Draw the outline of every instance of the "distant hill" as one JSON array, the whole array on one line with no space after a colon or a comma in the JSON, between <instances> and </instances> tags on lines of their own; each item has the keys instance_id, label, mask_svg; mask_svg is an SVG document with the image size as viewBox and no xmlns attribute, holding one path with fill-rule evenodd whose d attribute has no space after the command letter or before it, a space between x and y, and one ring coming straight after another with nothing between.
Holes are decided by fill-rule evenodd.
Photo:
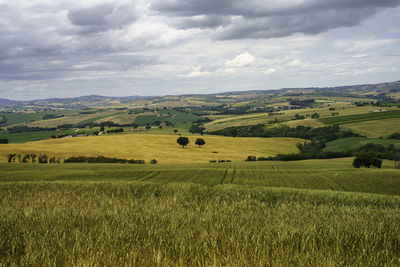
<instances>
[{"instance_id":1,"label":"distant hill","mask_svg":"<svg viewBox=\"0 0 400 267\"><path fill-rule=\"evenodd\" d=\"M19 108L25 108L29 107L38 108L83 108L109 106L120 103L120 104L133 102L139 100L143 100L160 99L168 97L176 97L205 96L209 97L238 95L257 94L285 94L318 93L324 93L358 95L366 97L371 96L379 96L380 94L395 93L400 92L400 81L393 81L395 82L390 82L374 84L367 84L343 86L331 87L315 87L293 88L287 88L267 90L258 90L236 91L218 93L205 95L193 94L170 96L134 96L118 97L95 95L82 96L71 98L56 98L40 99L24 101L11 100L0 98L0 109L8 108L12 109Z\"/></svg>"}]
</instances>

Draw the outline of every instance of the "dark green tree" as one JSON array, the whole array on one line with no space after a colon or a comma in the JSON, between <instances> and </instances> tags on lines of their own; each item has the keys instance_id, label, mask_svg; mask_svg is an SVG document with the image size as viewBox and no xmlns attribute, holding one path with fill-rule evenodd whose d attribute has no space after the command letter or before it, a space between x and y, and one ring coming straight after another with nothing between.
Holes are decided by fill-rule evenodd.
<instances>
[{"instance_id":1,"label":"dark green tree","mask_svg":"<svg viewBox=\"0 0 400 267\"><path fill-rule=\"evenodd\" d=\"M207 143L205 141L203 138L197 138L195 142L195 144L199 146L199 148Z\"/></svg>"},{"instance_id":2,"label":"dark green tree","mask_svg":"<svg viewBox=\"0 0 400 267\"><path fill-rule=\"evenodd\" d=\"M365 152L367 153L362 153L358 154L356 158L353 161L353 166L356 168L364 167L369 168L372 166L379 168L381 168L382 163L382 159L380 159L375 153L369 152Z\"/></svg>"},{"instance_id":3,"label":"dark green tree","mask_svg":"<svg viewBox=\"0 0 400 267\"><path fill-rule=\"evenodd\" d=\"M188 137L185 137L181 136L177 139L177 143L183 147L184 148L189 142L189 141Z\"/></svg>"}]
</instances>

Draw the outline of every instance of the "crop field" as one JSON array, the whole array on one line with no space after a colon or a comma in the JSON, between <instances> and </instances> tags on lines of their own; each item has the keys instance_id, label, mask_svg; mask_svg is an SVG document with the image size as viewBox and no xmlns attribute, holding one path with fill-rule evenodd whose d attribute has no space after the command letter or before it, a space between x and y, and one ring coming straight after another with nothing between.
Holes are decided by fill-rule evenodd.
<instances>
[{"instance_id":1,"label":"crop field","mask_svg":"<svg viewBox=\"0 0 400 267\"><path fill-rule=\"evenodd\" d=\"M7 123L2 124L2 127L3 126L20 123L27 123L29 122L42 120L43 116L48 115L69 115L74 113L78 111L76 110L61 110L57 111L35 112L26 112L4 113L0 113L0 117L4 117L7 118Z\"/></svg>"},{"instance_id":2,"label":"crop field","mask_svg":"<svg viewBox=\"0 0 400 267\"><path fill-rule=\"evenodd\" d=\"M70 163L56 164L8 163L1 163L0 182L63 181L123 181L143 181L159 183L193 183L211 186L222 184L229 184L306 189L328 190L400 195L400 172L394 168L392 161L384 161L382 169L356 169L352 167L352 158L342 158L327 160L308 160L292 162L280 162L276 161L258 162L214 163L141 165L119 164L74 164Z\"/></svg>"},{"instance_id":3,"label":"crop field","mask_svg":"<svg viewBox=\"0 0 400 267\"><path fill-rule=\"evenodd\" d=\"M25 142L32 141L47 139L51 138L52 135L63 134L71 134L75 132L72 130L60 130L58 131L47 131L31 132L11 133L0 133L0 139L4 138L8 139L10 143L21 143Z\"/></svg>"},{"instance_id":4,"label":"crop field","mask_svg":"<svg viewBox=\"0 0 400 267\"><path fill-rule=\"evenodd\" d=\"M169 121L173 123L175 127L182 128L190 128L190 127L192 123L193 122L198 120L202 118L189 112L188 113L174 110L162 110L157 113L158 114L146 115L138 115L134 121L135 124L142 125L151 124L156 121L159 121L164 122ZM167 116L162 116L165 115Z\"/></svg>"},{"instance_id":5,"label":"crop field","mask_svg":"<svg viewBox=\"0 0 400 267\"><path fill-rule=\"evenodd\" d=\"M238 138L218 136L203 136L189 135L190 144L183 149L176 141L179 135L151 134L122 134L120 135L96 136L55 139L38 141L21 144L4 144L0 146L0 162L6 161L8 153L29 153L44 154L63 158L73 156L83 155L84 156L96 156L101 155L111 157L129 158L149 160L153 158L157 159L160 163L192 163L207 162L220 159L236 161L243 161L248 155L263 156L271 156L280 153L294 153L298 151L296 144L304 142L304 140L295 138ZM200 148L194 144L196 139L200 137L207 141L204 146Z\"/></svg>"},{"instance_id":6,"label":"crop field","mask_svg":"<svg viewBox=\"0 0 400 267\"><path fill-rule=\"evenodd\" d=\"M97 120L101 118L103 118L115 115L116 112L112 110L108 111L91 114L71 114L71 115L59 118L44 120L39 120L29 123L24 123L24 125L26 125L30 127L56 127L60 125L67 124L73 124L73 125L85 122L89 122Z\"/></svg>"},{"instance_id":7,"label":"crop field","mask_svg":"<svg viewBox=\"0 0 400 267\"><path fill-rule=\"evenodd\" d=\"M284 124L288 125L290 127L294 128L298 126L312 127L314 128L318 127L322 127L325 125L315 119L307 118L308 119L297 120L293 120L285 122Z\"/></svg>"},{"instance_id":8,"label":"crop field","mask_svg":"<svg viewBox=\"0 0 400 267\"><path fill-rule=\"evenodd\" d=\"M320 121L326 124L340 124L338 125L346 124L355 123L374 120L390 119L395 118L400 118L400 110L391 110L393 111L377 112L372 112L364 114L351 115L343 116L339 116L328 118L321 118Z\"/></svg>"},{"instance_id":9,"label":"crop field","mask_svg":"<svg viewBox=\"0 0 400 267\"><path fill-rule=\"evenodd\" d=\"M365 136L374 138L381 137L386 137L390 136L393 132L400 132L400 117L398 118L383 119L367 121L355 123L351 123L343 125L343 128L348 129Z\"/></svg>"},{"instance_id":10,"label":"crop field","mask_svg":"<svg viewBox=\"0 0 400 267\"><path fill-rule=\"evenodd\" d=\"M297 109L281 111L282 114L278 115L269 115L266 113L260 113L235 116L218 119L205 124L206 130L209 131L216 131L233 126L243 126L254 125L268 122L275 119L296 125L310 126L310 121L304 120L293 121L295 114L306 116L310 116L314 113L318 113L320 116L319 122L313 123L314 126L326 124L331 124L331 121L338 121L338 118L343 118L352 115L363 116L368 115L377 110L377 107L369 106L365 106L357 107L344 102L336 102L338 103L329 104L329 107L326 103L324 107L309 109ZM330 116L334 112L339 112L339 115L347 115L345 116ZM385 110L389 111L393 108L385 108ZM335 110L328 110L334 106ZM283 103L277 103L278 107ZM394 111L400 114L400 111Z\"/></svg>"},{"instance_id":11,"label":"crop field","mask_svg":"<svg viewBox=\"0 0 400 267\"><path fill-rule=\"evenodd\" d=\"M352 137L348 138L343 138L339 139L326 143L326 150L333 151L346 151L353 150L353 151L359 148L368 143L372 143L379 144L386 146L389 146L390 144L394 144L397 149L400 149L400 140L394 139L385 139L375 138L355 137Z\"/></svg>"},{"instance_id":12,"label":"crop field","mask_svg":"<svg viewBox=\"0 0 400 267\"><path fill-rule=\"evenodd\" d=\"M350 167L351 159L313 160L297 162L253 162L209 164L166 164L162 165L92 164L0 164L0 265L70 265L111 266L123 265L140 266L212 266L253 266L257 265L278 266L298 265L319 266L353 265L360 266L398 266L400 249L400 224L400 172L390 167L392 162L385 162L383 169L355 169Z\"/></svg>"}]
</instances>

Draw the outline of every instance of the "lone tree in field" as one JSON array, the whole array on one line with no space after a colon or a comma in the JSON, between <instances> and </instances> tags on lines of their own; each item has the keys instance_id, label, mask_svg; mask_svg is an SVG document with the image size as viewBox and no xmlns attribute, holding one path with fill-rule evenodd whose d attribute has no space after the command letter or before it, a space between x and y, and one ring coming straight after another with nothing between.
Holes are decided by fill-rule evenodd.
<instances>
[{"instance_id":1,"label":"lone tree in field","mask_svg":"<svg viewBox=\"0 0 400 267\"><path fill-rule=\"evenodd\" d=\"M199 148L207 143L205 141L203 138L197 138L195 142L195 144L199 146Z\"/></svg>"},{"instance_id":2,"label":"lone tree in field","mask_svg":"<svg viewBox=\"0 0 400 267\"><path fill-rule=\"evenodd\" d=\"M177 139L177 143L183 147L184 148L189 142L189 141L188 137L185 137L181 136Z\"/></svg>"},{"instance_id":3,"label":"lone tree in field","mask_svg":"<svg viewBox=\"0 0 400 267\"><path fill-rule=\"evenodd\" d=\"M175 129L172 131L176 134L178 131L179 130Z\"/></svg>"},{"instance_id":4,"label":"lone tree in field","mask_svg":"<svg viewBox=\"0 0 400 267\"><path fill-rule=\"evenodd\" d=\"M376 153L368 152L366 153L362 153L358 155L357 156L353 161L353 166L356 168L364 167L369 168L372 166L379 168L381 168L382 162L383 161L374 154Z\"/></svg>"}]
</instances>

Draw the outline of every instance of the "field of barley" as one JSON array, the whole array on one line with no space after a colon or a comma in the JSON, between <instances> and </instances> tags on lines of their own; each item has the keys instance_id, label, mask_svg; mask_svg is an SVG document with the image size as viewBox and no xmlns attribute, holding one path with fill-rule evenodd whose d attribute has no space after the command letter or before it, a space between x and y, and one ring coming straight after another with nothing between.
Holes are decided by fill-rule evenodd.
<instances>
[{"instance_id":1,"label":"field of barley","mask_svg":"<svg viewBox=\"0 0 400 267\"><path fill-rule=\"evenodd\" d=\"M281 153L296 153L298 150L295 144L304 142L304 140L296 138L239 138L216 136L203 136L189 135L189 145L183 149L177 142L178 135L154 134L123 134L121 135L93 136L85 137L54 139L16 144L5 144L0 146L0 162L6 162L8 153L18 153L22 154L33 153L64 158L74 156L97 156L101 155L109 157L143 159L147 161L154 158L161 163L205 163L211 160L216 160L221 159L235 161L243 161L248 155L263 156L271 156ZM202 138L207 142L204 146L200 148L194 144L197 138Z\"/></svg>"}]
</instances>

